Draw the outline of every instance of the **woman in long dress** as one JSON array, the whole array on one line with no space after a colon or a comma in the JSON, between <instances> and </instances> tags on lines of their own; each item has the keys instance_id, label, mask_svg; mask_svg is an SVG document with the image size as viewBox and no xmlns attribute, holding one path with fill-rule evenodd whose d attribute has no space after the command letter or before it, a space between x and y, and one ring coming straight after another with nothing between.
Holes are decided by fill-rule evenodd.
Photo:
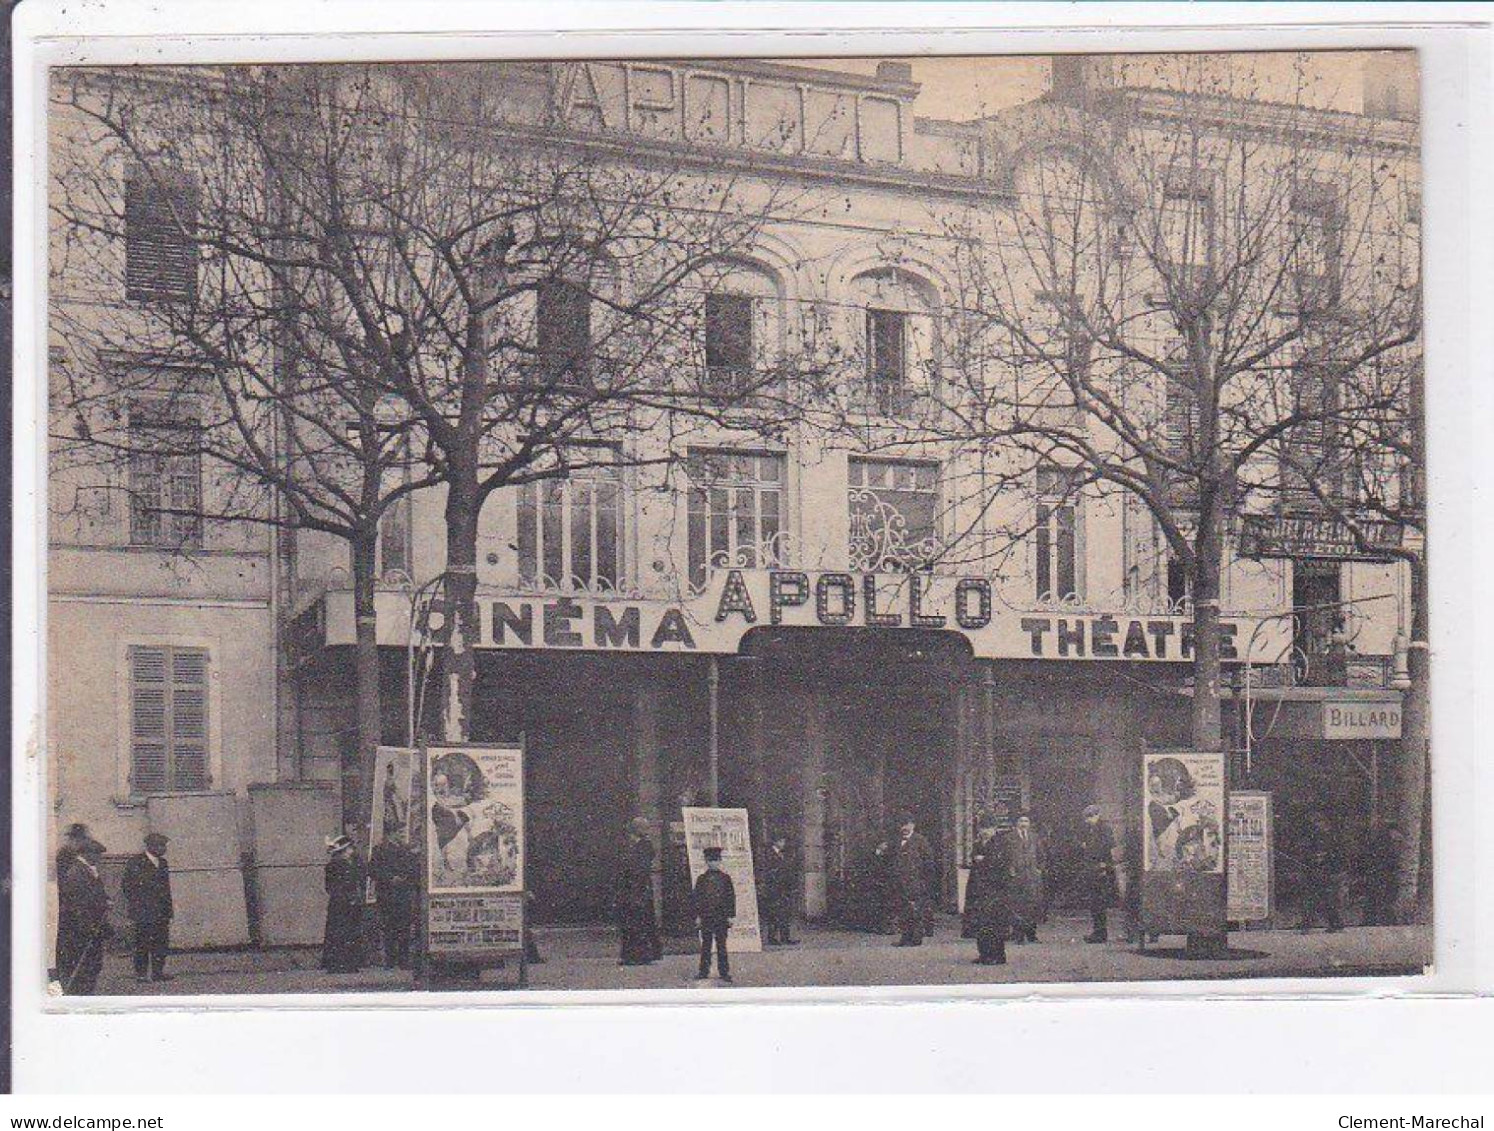
<instances>
[{"instance_id":1,"label":"woman in long dress","mask_svg":"<svg viewBox=\"0 0 1494 1131\"><path fill-rule=\"evenodd\" d=\"M361 968L363 957L363 925L364 881L363 870L356 858L352 840L344 834L328 840L329 859L325 869L325 887L328 898L322 965L327 972L356 972Z\"/></svg>"}]
</instances>

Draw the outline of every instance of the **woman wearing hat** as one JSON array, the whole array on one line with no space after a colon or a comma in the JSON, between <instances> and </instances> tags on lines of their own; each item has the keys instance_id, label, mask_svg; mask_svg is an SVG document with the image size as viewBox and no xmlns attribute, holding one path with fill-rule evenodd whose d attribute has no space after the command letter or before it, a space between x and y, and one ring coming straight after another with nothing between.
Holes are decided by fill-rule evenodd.
<instances>
[{"instance_id":1,"label":"woman wearing hat","mask_svg":"<svg viewBox=\"0 0 1494 1131\"><path fill-rule=\"evenodd\" d=\"M650 825L646 818L636 817L630 823L628 841L625 847L615 906L620 939L620 965L628 966L649 964L661 958L662 947L656 922L652 879L654 856Z\"/></svg>"},{"instance_id":2,"label":"woman wearing hat","mask_svg":"<svg viewBox=\"0 0 1494 1131\"><path fill-rule=\"evenodd\" d=\"M344 834L327 838L328 862L325 869L325 886L328 898L322 965L327 972L357 972L361 967L363 956L363 921L364 883L363 870L357 860L352 839Z\"/></svg>"}]
</instances>

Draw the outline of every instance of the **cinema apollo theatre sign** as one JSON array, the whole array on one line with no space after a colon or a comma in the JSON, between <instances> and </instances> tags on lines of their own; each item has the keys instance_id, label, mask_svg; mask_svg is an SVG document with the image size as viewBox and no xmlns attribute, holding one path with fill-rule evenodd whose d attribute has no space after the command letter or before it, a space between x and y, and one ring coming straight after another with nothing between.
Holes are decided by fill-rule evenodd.
<instances>
[{"instance_id":1,"label":"cinema apollo theatre sign","mask_svg":"<svg viewBox=\"0 0 1494 1131\"><path fill-rule=\"evenodd\" d=\"M994 659L1063 659L1092 661L1181 662L1193 657L1191 618L1122 613L1011 610L996 604L990 579L786 570L732 570L719 572L704 593L674 602L587 595L480 595L481 648L730 654L738 652L745 633L760 626L835 628L849 627L954 631L966 637L976 657ZM1239 660L1253 637L1257 663L1281 654L1286 642L1281 618L1259 624L1254 618L1224 617L1220 622L1222 659ZM351 643L351 610L328 605L327 643ZM404 626L395 616L379 617L382 643L404 644Z\"/></svg>"}]
</instances>

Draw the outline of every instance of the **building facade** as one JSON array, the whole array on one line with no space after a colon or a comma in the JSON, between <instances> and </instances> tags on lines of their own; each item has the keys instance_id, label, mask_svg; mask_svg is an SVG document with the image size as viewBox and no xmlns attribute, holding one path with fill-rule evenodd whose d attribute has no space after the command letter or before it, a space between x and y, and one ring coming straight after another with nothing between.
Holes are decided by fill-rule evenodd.
<instances>
[{"instance_id":1,"label":"building facade","mask_svg":"<svg viewBox=\"0 0 1494 1131\"><path fill-rule=\"evenodd\" d=\"M740 175L746 195L780 192L749 253L731 255L683 328L700 382L719 391L755 371L812 372L817 398L765 427L727 412L587 439L585 469L501 488L487 499L478 524L478 667L471 740L526 740L531 884L540 921L590 923L608 917L623 829L643 816L658 838L658 893L666 921L687 925L686 878L676 845L682 804L745 806L759 844L780 833L795 847L806 917L870 922L878 845L910 814L934 845L943 900L955 906L976 816L1003 798L1026 807L1049 842L1054 895L1062 901L1080 810L1096 802L1118 830L1138 820L1141 753L1190 744L1192 608L1188 586L1149 512L1124 493L950 421L957 392L970 377L964 334L974 307L968 255L1006 255L1024 192L1054 155L1070 162L1107 143L1093 99L1125 102L1162 134L1183 114L1254 114L1268 134L1279 108L1124 87L1098 66L1057 65L1046 97L968 122L920 118L910 66L884 62L873 75L765 63L716 61L515 66L494 125L495 144L603 143L641 162L666 157L703 177ZM121 849L154 824L180 822L206 876L250 874L244 927L306 894L268 880L267 861L294 873L312 862L285 851L287 825L357 821L359 763L352 672L355 620L347 543L314 531L184 517L196 499L229 489L179 454L150 463L136 455L101 487L97 468L54 471L49 603L51 797L58 822L87 821ZM1328 801L1355 843L1394 805L1400 692L1392 686L1410 601L1404 565L1343 541L1322 515L1317 537L1262 544L1305 519L1275 503L1257 511L1255 544L1235 530L1221 581L1226 736L1235 783L1274 788L1286 821ZM435 734L446 493L434 487L402 498L380 524L377 606L383 741L400 746ZM1374 78L1361 115L1309 114L1323 148L1348 119L1415 192L1416 133L1395 75ZM107 280L69 262L56 235L53 308L139 302L145 288L182 285L170 240L117 271L135 291L100 299ZM532 315L539 346L587 334L584 304L542 294ZM53 395L81 355L62 333L54 347ZM120 171L124 221L149 216ZM142 431L171 426L139 404ZM1399 254L1416 214L1392 224ZM232 820L232 854L209 843Z\"/></svg>"}]
</instances>

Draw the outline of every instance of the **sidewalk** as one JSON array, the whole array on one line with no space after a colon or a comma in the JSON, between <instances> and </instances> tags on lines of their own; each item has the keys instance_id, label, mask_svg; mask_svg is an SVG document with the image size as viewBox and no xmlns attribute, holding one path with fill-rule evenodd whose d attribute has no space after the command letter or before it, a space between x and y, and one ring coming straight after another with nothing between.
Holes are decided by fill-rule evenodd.
<instances>
[{"instance_id":1,"label":"sidewalk","mask_svg":"<svg viewBox=\"0 0 1494 1131\"><path fill-rule=\"evenodd\" d=\"M1038 945L1009 945L1007 966L973 966L974 942L960 938L957 919L942 917L935 935L920 948L894 948L890 936L809 927L800 929L801 945L733 956L733 973L738 987L789 986L933 985L1385 975L1415 974L1432 959L1430 927L1352 927L1342 932L1242 931L1230 935L1232 953L1228 959L1192 961L1181 958L1181 939L1166 937L1144 954L1120 941L1085 945L1088 917L1063 915L1044 926ZM109 955L99 987L101 995L168 995L384 992L412 989L411 973L372 966L357 974L326 974L319 969L319 948L172 955L168 968L174 979L163 984L137 984L127 956ZM546 962L528 969L533 990L694 988L695 955L692 938L667 938L665 958L650 967L618 967L615 931L599 928L540 928L534 933ZM494 986L512 980L512 971L487 973Z\"/></svg>"}]
</instances>

